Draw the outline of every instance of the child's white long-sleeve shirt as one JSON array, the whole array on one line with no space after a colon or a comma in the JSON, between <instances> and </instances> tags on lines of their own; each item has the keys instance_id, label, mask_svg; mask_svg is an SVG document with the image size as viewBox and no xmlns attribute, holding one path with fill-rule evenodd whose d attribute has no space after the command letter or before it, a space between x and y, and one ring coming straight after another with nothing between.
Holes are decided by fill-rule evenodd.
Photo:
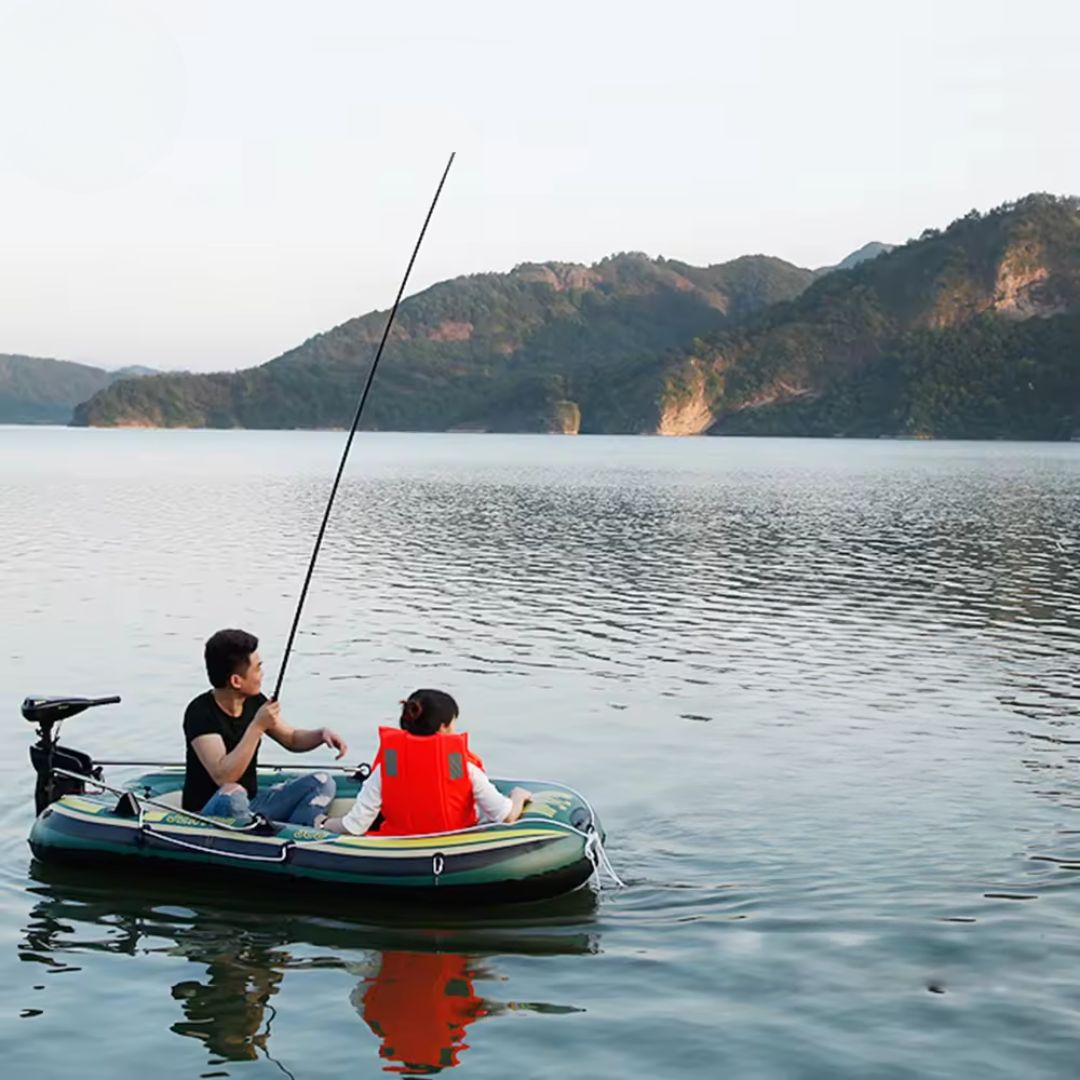
<instances>
[{"instance_id":1,"label":"child's white long-sleeve shirt","mask_svg":"<svg viewBox=\"0 0 1080 1080\"><path fill-rule=\"evenodd\" d=\"M362 835L368 831L381 810L382 801L381 780L381 769L376 767L365 781L353 806L342 819L343 828L350 834ZM467 767L480 823L501 822L511 813L513 806L511 799L498 791L483 771L470 762Z\"/></svg>"}]
</instances>

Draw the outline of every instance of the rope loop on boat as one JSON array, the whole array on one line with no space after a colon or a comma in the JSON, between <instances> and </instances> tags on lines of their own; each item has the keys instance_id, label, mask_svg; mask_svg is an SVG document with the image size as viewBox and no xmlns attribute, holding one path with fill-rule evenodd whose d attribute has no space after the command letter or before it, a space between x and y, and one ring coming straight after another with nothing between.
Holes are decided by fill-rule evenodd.
<instances>
[{"instance_id":1,"label":"rope loop on boat","mask_svg":"<svg viewBox=\"0 0 1080 1080\"><path fill-rule=\"evenodd\" d=\"M605 873L616 888L628 887L617 874L606 852L597 827L597 816L590 802L581 792L568 785L550 781L542 781L556 786L561 786L579 799L588 813L589 821L584 829L571 824L567 826L573 831L586 838L585 855L592 864L601 887Z\"/></svg>"},{"instance_id":2,"label":"rope loop on boat","mask_svg":"<svg viewBox=\"0 0 1080 1080\"><path fill-rule=\"evenodd\" d=\"M612 865L597 831L593 828L589 833L586 845L586 854L592 864L597 875L598 882L602 885L605 873L616 888L627 888L626 884L618 875Z\"/></svg>"},{"instance_id":3,"label":"rope loop on boat","mask_svg":"<svg viewBox=\"0 0 1080 1080\"><path fill-rule=\"evenodd\" d=\"M294 845L292 841L286 841L275 856L256 855L217 850L204 844L194 844L144 825L142 829L143 836L150 836L187 849L195 851L201 854L246 861L283 863L287 861Z\"/></svg>"}]
</instances>

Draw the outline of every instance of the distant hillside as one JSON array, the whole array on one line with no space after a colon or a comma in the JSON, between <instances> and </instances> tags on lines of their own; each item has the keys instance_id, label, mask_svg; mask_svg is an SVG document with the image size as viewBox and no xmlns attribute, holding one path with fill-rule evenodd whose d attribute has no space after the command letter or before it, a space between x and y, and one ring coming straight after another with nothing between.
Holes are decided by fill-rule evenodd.
<instances>
[{"instance_id":1,"label":"distant hillside","mask_svg":"<svg viewBox=\"0 0 1080 1080\"><path fill-rule=\"evenodd\" d=\"M558 263L522 265L508 274L482 274L441 283L405 301L365 419L368 426L383 429L878 436L1067 438L1080 431L1080 200L1040 194L962 218L896 248L871 243L843 261L848 268L814 273L762 255L704 268L633 254L615 256L590 267ZM258 368L230 375L164 375L115 383L76 409L76 423L179 426L326 427L346 425L386 315L377 311L344 324Z\"/></svg>"},{"instance_id":2,"label":"distant hillside","mask_svg":"<svg viewBox=\"0 0 1080 1080\"><path fill-rule=\"evenodd\" d=\"M113 380L124 378L140 377L157 374L160 370L143 365L129 365L110 372Z\"/></svg>"},{"instance_id":3,"label":"distant hillside","mask_svg":"<svg viewBox=\"0 0 1080 1080\"><path fill-rule=\"evenodd\" d=\"M819 392L791 396L721 417L713 429L715 433L824 436L903 436L945 438L997 438L1065 440L1080 435L1080 313L1080 308L1061 315L1017 321L991 312L955 326L912 331L891 341L876 359L836 379Z\"/></svg>"},{"instance_id":4,"label":"distant hillside","mask_svg":"<svg viewBox=\"0 0 1080 1080\"><path fill-rule=\"evenodd\" d=\"M109 384L112 378L110 373L95 367L60 360L14 355L0 354L0 423L39 424L65 424L70 421L74 407Z\"/></svg>"},{"instance_id":5,"label":"distant hillside","mask_svg":"<svg viewBox=\"0 0 1080 1080\"><path fill-rule=\"evenodd\" d=\"M444 430L460 426L493 430L576 430L580 412L570 396L610 371L652 362L659 353L744 318L773 303L794 298L813 280L812 272L766 256L750 256L715 266L701 267L625 253L589 266L563 263L523 264L507 274L482 274L445 281L403 302L365 420L368 427L403 430ZM384 326L386 312L373 312L320 335L261 367L237 373L206 375L164 375L117 383L77 409L76 424L232 427L335 427L349 424L362 377Z\"/></svg>"},{"instance_id":6,"label":"distant hillside","mask_svg":"<svg viewBox=\"0 0 1080 1080\"><path fill-rule=\"evenodd\" d=\"M895 246L876 241L871 241L850 254L834 266L823 268L820 273L829 272L835 270L849 270L866 261L887 253L893 250Z\"/></svg>"},{"instance_id":7,"label":"distant hillside","mask_svg":"<svg viewBox=\"0 0 1080 1080\"><path fill-rule=\"evenodd\" d=\"M917 240L819 280L793 301L775 305L736 328L701 337L680 356L667 357L661 370L608 386L612 399L644 403L631 423L639 429L739 434L902 435L957 437L1066 438L1080 429L1080 199L1033 195L984 215L973 211L944 230L929 229Z\"/></svg>"},{"instance_id":8,"label":"distant hillside","mask_svg":"<svg viewBox=\"0 0 1080 1080\"><path fill-rule=\"evenodd\" d=\"M74 407L118 379L144 374L154 369L137 366L110 372L93 366L53 359L0 353L0 424L65 424L70 423Z\"/></svg>"}]
</instances>

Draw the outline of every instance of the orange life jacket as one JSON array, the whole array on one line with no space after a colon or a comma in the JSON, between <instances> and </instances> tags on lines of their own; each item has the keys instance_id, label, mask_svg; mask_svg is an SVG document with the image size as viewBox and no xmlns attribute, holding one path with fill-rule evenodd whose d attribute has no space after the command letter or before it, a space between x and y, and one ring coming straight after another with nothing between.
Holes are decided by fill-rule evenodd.
<instances>
[{"instance_id":1,"label":"orange life jacket","mask_svg":"<svg viewBox=\"0 0 1080 1080\"><path fill-rule=\"evenodd\" d=\"M445 832L472 827L478 820L472 786L467 767L469 763L483 769L482 761L468 750L467 734L462 733L417 736L396 728L379 727L380 747L373 766L381 769L382 813L384 820L378 830L380 835L411 835Z\"/></svg>"}]
</instances>

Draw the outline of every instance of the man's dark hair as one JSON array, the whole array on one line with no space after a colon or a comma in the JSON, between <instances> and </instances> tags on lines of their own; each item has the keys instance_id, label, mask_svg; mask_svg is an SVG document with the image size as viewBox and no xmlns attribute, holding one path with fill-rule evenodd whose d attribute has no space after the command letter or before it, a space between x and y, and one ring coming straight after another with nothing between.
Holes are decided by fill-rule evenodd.
<instances>
[{"instance_id":1,"label":"man's dark hair","mask_svg":"<svg viewBox=\"0 0 1080 1080\"><path fill-rule=\"evenodd\" d=\"M207 675L212 686L216 688L224 688L228 686L231 675L245 673L251 656L258 648L258 640L254 635L238 629L223 629L213 634L206 643L204 653Z\"/></svg>"},{"instance_id":2,"label":"man's dark hair","mask_svg":"<svg viewBox=\"0 0 1080 1080\"><path fill-rule=\"evenodd\" d=\"M452 722L459 714L457 703L450 695L442 691L430 689L415 690L404 702L399 726L408 733L422 736L435 734L443 725Z\"/></svg>"}]
</instances>

